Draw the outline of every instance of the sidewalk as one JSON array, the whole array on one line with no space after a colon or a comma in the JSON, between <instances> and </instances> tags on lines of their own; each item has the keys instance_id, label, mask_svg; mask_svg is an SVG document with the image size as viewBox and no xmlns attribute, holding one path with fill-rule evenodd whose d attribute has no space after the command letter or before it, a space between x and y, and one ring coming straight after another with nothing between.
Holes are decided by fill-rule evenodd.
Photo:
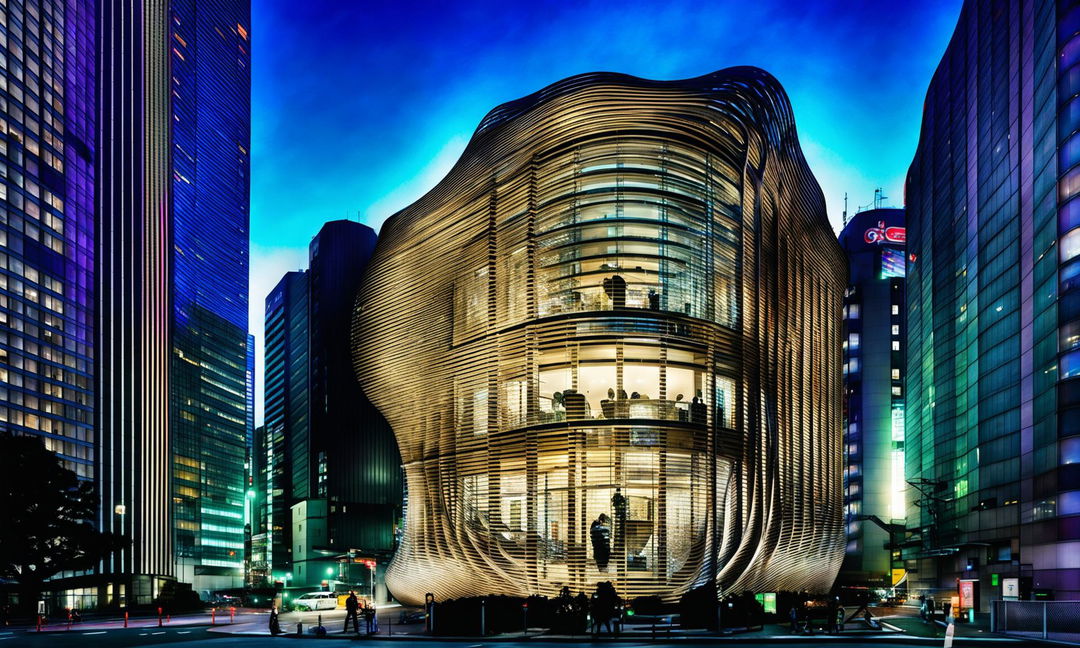
<instances>
[{"instance_id":1,"label":"sidewalk","mask_svg":"<svg viewBox=\"0 0 1080 648\"><path fill-rule=\"evenodd\" d=\"M922 636L894 630L872 630L859 623L847 625L849 629L837 634L790 634L788 624L767 624L760 630L725 633L721 635L702 630L673 627L669 633L658 628L655 641L691 644L754 644L764 641L790 643L843 643L873 639L922 646L940 646L941 639L931 636ZM380 616L381 631L370 639L402 641L431 641L443 643L516 642L566 643L596 641L601 643L635 642L652 641L652 626L628 625L618 637L602 636L594 640L589 634L567 635L546 634L542 628L532 628L525 634L518 632L486 636L456 637L434 636L427 634L422 623L403 626L393 625L393 635L388 635L388 627ZM213 628L212 632L244 636L270 636L265 615L260 621ZM987 634L973 634L957 634L957 646L980 644L1022 644L1016 640ZM369 636L341 632L342 620L332 623L324 617L324 626L327 630L326 639L363 639ZM297 638L294 624L287 626L282 622L283 638ZM317 638L311 631L312 627L305 623L302 638ZM924 623L916 618L915 623ZM901 623L908 625L907 619Z\"/></svg>"}]
</instances>

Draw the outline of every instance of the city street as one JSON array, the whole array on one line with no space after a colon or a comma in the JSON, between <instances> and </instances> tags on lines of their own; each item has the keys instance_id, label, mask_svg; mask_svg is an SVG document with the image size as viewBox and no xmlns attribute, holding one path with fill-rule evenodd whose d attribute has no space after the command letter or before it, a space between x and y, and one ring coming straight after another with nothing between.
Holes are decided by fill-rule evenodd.
<instances>
[{"instance_id":1,"label":"city street","mask_svg":"<svg viewBox=\"0 0 1080 648\"><path fill-rule=\"evenodd\" d=\"M53 635L22 634L0 634L0 646L7 648L18 646L58 648L81 648L87 646L114 646L120 648L134 648L167 644L173 648L183 648L204 645L206 641L212 641L212 648L251 647L297 640L286 637L244 637L210 632L205 628L187 629L142 630L136 629L90 632L75 632ZM846 639L819 636L805 639L756 641L748 639L730 641L740 645L797 647L826 645L836 643L853 648L889 648L893 646L939 646L939 640L928 640L920 642L851 637ZM589 642L488 641L473 643L458 641L422 640L404 640L412 648L436 648L450 645L465 648L518 648L539 643L548 648L571 648L585 645ZM686 643L678 641L666 642L626 641L617 644L626 648L672 648ZM371 648L399 648L404 641L373 639L363 641ZM1022 645L1009 640L980 640L979 644L1008 645ZM971 641L957 641L957 646L974 645Z\"/></svg>"}]
</instances>

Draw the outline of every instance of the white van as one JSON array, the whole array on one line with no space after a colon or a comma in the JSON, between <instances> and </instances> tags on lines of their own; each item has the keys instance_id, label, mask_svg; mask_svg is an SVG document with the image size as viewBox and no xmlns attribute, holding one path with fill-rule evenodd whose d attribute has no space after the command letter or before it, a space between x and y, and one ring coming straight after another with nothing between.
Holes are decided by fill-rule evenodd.
<instances>
[{"instance_id":1,"label":"white van","mask_svg":"<svg viewBox=\"0 0 1080 648\"><path fill-rule=\"evenodd\" d=\"M336 608L338 603L338 599L336 595L330 592L313 592L302 595L294 600L293 604L296 609L303 611L326 610L332 610Z\"/></svg>"}]
</instances>

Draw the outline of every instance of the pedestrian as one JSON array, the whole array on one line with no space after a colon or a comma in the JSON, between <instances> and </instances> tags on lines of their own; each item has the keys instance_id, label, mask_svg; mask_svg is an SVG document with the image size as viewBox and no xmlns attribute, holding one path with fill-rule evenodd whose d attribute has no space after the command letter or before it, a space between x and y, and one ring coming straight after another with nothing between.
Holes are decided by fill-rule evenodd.
<instances>
[{"instance_id":1,"label":"pedestrian","mask_svg":"<svg viewBox=\"0 0 1080 648\"><path fill-rule=\"evenodd\" d=\"M355 634L359 634L359 627L357 614L359 606L359 602L354 592L350 591L348 598L346 600L346 611L347 611L344 623L343 632L347 632L348 628L349 620L352 619Z\"/></svg>"},{"instance_id":2,"label":"pedestrian","mask_svg":"<svg viewBox=\"0 0 1080 648\"><path fill-rule=\"evenodd\" d=\"M366 630L367 634L373 634L376 630L376 610L372 601L367 601L363 609L363 614L366 624Z\"/></svg>"},{"instance_id":3,"label":"pedestrian","mask_svg":"<svg viewBox=\"0 0 1080 648\"><path fill-rule=\"evenodd\" d=\"M798 604L793 604L790 608L789 614L790 622L790 631L794 634L798 633L799 629L798 625L799 615Z\"/></svg>"},{"instance_id":4,"label":"pedestrian","mask_svg":"<svg viewBox=\"0 0 1080 648\"><path fill-rule=\"evenodd\" d=\"M281 633L277 609L277 605L272 605L269 621L269 630L271 635L275 636Z\"/></svg>"}]
</instances>

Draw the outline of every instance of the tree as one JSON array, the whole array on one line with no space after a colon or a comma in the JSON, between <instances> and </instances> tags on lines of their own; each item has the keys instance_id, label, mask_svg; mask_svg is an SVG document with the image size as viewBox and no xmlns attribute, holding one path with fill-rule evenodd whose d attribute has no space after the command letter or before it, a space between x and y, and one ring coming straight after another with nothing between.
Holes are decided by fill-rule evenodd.
<instances>
[{"instance_id":1,"label":"tree","mask_svg":"<svg viewBox=\"0 0 1080 648\"><path fill-rule=\"evenodd\" d=\"M45 587L46 580L64 571L91 570L101 559L121 548L126 542L122 536L98 531L91 522L97 515L98 499L92 483L78 479L76 473L65 467L55 454L46 449L42 439L3 432L0 436L0 577L17 583L21 607L28 610L34 607Z\"/></svg>"}]
</instances>

